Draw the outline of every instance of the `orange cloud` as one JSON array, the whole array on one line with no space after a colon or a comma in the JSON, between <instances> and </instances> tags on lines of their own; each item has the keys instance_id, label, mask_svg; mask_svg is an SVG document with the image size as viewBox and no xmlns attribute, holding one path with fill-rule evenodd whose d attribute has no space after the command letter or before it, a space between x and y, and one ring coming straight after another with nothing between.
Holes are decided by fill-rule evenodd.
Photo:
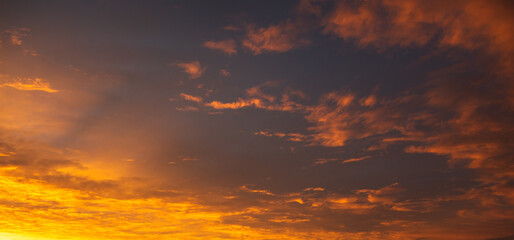
<instances>
[{"instance_id":1,"label":"orange cloud","mask_svg":"<svg viewBox=\"0 0 514 240\"><path fill-rule=\"evenodd\" d=\"M51 88L49 83L40 78L18 78L9 81L3 80L3 83L0 83L0 87L11 87L19 90L26 91L41 91L50 93L54 93L59 92L58 90Z\"/></svg>"},{"instance_id":2,"label":"orange cloud","mask_svg":"<svg viewBox=\"0 0 514 240\"><path fill-rule=\"evenodd\" d=\"M301 37L301 30L299 26L290 21L286 21L277 25L255 29L255 26L249 26L248 31L245 38L242 42L243 46L251 50L256 55L264 53L281 53L309 44L310 41Z\"/></svg>"},{"instance_id":3,"label":"orange cloud","mask_svg":"<svg viewBox=\"0 0 514 240\"><path fill-rule=\"evenodd\" d=\"M215 50L219 50L223 52L227 55L229 56L237 53L235 42L233 39L226 39L228 40L216 41L210 41L204 42L203 46L207 48Z\"/></svg>"},{"instance_id":4,"label":"orange cloud","mask_svg":"<svg viewBox=\"0 0 514 240\"><path fill-rule=\"evenodd\" d=\"M180 93L180 96L184 99L188 101L198 102L202 102L202 97L189 95L190 94Z\"/></svg>"},{"instance_id":5,"label":"orange cloud","mask_svg":"<svg viewBox=\"0 0 514 240\"><path fill-rule=\"evenodd\" d=\"M302 191L323 191L326 189L319 187L309 187L311 188L306 188Z\"/></svg>"},{"instance_id":6,"label":"orange cloud","mask_svg":"<svg viewBox=\"0 0 514 240\"><path fill-rule=\"evenodd\" d=\"M206 69L206 67L201 67L201 66L198 60L190 62L186 62L175 64L179 67L182 68L184 72L188 74L190 79L195 79L201 77L203 73Z\"/></svg>"},{"instance_id":7,"label":"orange cloud","mask_svg":"<svg viewBox=\"0 0 514 240\"><path fill-rule=\"evenodd\" d=\"M238 109L247 107L252 106L257 107L261 107L262 105L260 100L258 99L251 99L247 100L243 99L238 99L238 101L226 103L218 101L213 101L209 103L205 103L205 105L211 107L215 109Z\"/></svg>"},{"instance_id":8,"label":"orange cloud","mask_svg":"<svg viewBox=\"0 0 514 240\"><path fill-rule=\"evenodd\" d=\"M355 162L364 160L368 158L370 158L370 156L363 156L365 157L353 158L347 159L342 162L344 164L352 162Z\"/></svg>"},{"instance_id":9,"label":"orange cloud","mask_svg":"<svg viewBox=\"0 0 514 240\"><path fill-rule=\"evenodd\" d=\"M355 94L349 93L340 93L332 92L322 96L319 105L308 107L305 117L308 121L314 124L309 130L314 131L313 138L313 143L331 147L336 147L345 145L346 141L350 139L360 139L368 136L382 134L390 131L397 130L402 132L405 131L404 127L397 123L402 121L403 118L401 109L401 105L377 104L373 103L374 106L362 107L360 103L368 101L369 97L360 98L360 100L356 98Z\"/></svg>"}]
</instances>

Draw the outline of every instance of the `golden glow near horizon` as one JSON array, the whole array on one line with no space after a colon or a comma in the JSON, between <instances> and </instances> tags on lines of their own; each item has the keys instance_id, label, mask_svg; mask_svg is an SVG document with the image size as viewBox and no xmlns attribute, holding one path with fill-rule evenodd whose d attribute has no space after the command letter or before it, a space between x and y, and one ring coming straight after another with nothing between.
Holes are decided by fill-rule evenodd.
<instances>
[{"instance_id":1,"label":"golden glow near horizon","mask_svg":"<svg viewBox=\"0 0 514 240\"><path fill-rule=\"evenodd\" d=\"M17 79L14 81L1 84L0 87L11 87L19 90L28 91L42 91L50 93L54 93L58 92L58 90L52 89L48 83L39 78L34 78L36 79Z\"/></svg>"},{"instance_id":2,"label":"golden glow near horizon","mask_svg":"<svg viewBox=\"0 0 514 240\"><path fill-rule=\"evenodd\" d=\"M9 0L0 3L0 236L0 240L89 240L106 239L191 240L195 239L390 240L440 239L463 240L512 239L514 235L514 171L513 159L514 114L514 4L499 0L441 1L390 0L368 1L306 1L269 3L236 1L225 5L208 1L197 3L148 1L24 2Z\"/></svg>"},{"instance_id":3,"label":"golden glow near horizon","mask_svg":"<svg viewBox=\"0 0 514 240\"><path fill-rule=\"evenodd\" d=\"M264 229L258 230L237 225L225 224L221 221L223 217L241 213L221 212L209 211L202 206L192 203L170 203L157 198L135 199L115 199L89 195L77 190L55 187L36 180L26 181L13 177L0 177L0 190L2 202L0 209L3 216L8 217L0 220L0 230L4 239L99 239L163 239L171 237L178 239L265 239L310 239L310 234L302 233L275 232ZM334 237L338 234L323 233L319 232L319 236Z\"/></svg>"}]
</instances>

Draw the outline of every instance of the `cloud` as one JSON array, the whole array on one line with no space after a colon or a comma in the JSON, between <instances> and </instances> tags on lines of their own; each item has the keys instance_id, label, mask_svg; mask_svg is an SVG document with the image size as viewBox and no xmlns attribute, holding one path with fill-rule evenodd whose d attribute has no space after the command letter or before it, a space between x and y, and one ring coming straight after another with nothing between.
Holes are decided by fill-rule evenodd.
<instances>
[{"instance_id":1,"label":"cloud","mask_svg":"<svg viewBox=\"0 0 514 240\"><path fill-rule=\"evenodd\" d=\"M236 100L231 102L211 101L196 101L200 99L186 99L186 100L198 103L204 106L220 110L225 109L242 109L251 107L275 111L285 111L289 112L302 111L304 106L295 100L301 100L306 98L305 94L299 90L286 89L280 97L276 97L265 93L263 89L268 88L274 88L277 83L271 82L266 82L246 90L246 98L239 98Z\"/></svg>"},{"instance_id":2,"label":"cloud","mask_svg":"<svg viewBox=\"0 0 514 240\"><path fill-rule=\"evenodd\" d=\"M396 105L387 103L378 104L371 108L368 106L362 106L362 102L366 102L370 97L357 98L356 94L350 93L341 93L333 92L323 95L320 99L319 104L307 108L308 110L304 118L315 125L308 129L317 133L312 135L314 144L332 147L344 146L348 139L360 139L374 135L383 134L395 130L402 132L406 131L400 123L405 116L402 116L401 104Z\"/></svg>"},{"instance_id":3,"label":"cloud","mask_svg":"<svg viewBox=\"0 0 514 240\"><path fill-rule=\"evenodd\" d=\"M185 157L180 160L184 161L198 161L198 158L190 157Z\"/></svg>"},{"instance_id":4,"label":"cloud","mask_svg":"<svg viewBox=\"0 0 514 240\"><path fill-rule=\"evenodd\" d=\"M226 39L228 40L216 41L210 41L204 42L203 46L207 48L215 50L219 50L223 52L227 55L230 56L237 53L235 41L232 39Z\"/></svg>"},{"instance_id":5,"label":"cloud","mask_svg":"<svg viewBox=\"0 0 514 240\"><path fill-rule=\"evenodd\" d=\"M58 103L81 102L73 105L55 104L51 109L42 105L64 94L35 94L12 90L13 86L2 88L0 142L0 209L7 217L0 220L0 238L7 234L7 238L31 239L30 234L49 238L170 239L410 239L481 239L511 235L514 195L512 189L512 115L512 89L500 79L511 81L507 74L493 72L484 73L493 62L480 67L466 63L466 68L478 69L480 73L466 74L457 68L444 69L427 77L438 79L404 93L387 97L377 93L359 92L348 88L324 94L313 102L306 103L307 96L302 92L287 88L277 90L276 83L269 82L250 88L232 100L213 99L207 95L197 96L183 93L178 96L192 105L177 109L190 111L252 108L293 113L308 127L291 132L260 130L256 135L308 143L316 151L331 151L339 153L355 146L352 142L359 141L362 145L380 143L384 148L368 150L386 156L392 145L405 152L395 156L419 161L428 155L435 161L443 157L454 167L465 165L473 170L463 179L456 175L457 180L466 182L462 188L455 187L453 180L437 186L437 193L431 196L430 187L411 179L397 178L386 173L385 178L396 180L383 184L356 167L361 164L308 166L297 173L294 184L283 178L273 182L263 178L258 180L262 186L227 181L233 189L210 188L206 191L197 191L190 186L187 179L179 179L185 191L153 183L161 179L151 174L149 181L128 176L116 177L122 166L91 168L88 162L95 157L74 155L70 151L19 137L28 136L62 144L82 133L90 144L97 142L109 152L130 151L145 144L150 139L160 139L154 132L148 133L151 137L143 138L129 132L135 126L113 121L119 107L119 88L108 92L108 96L84 107L83 99L58 98ZM378 16L366 17L376 11L371 7L347 14L350 24L363 26L361 30L341 29L343 35L327 27L326 31L355 40L360 46L387 47L418 47L434 43L442 47L455 46L466 49L486 49L489 54L505 46L505 52L498 53L505 61L510 49L500 42L510 37L479 32L494 32L496 28L508 27L509 23L486 25L488 29L463 32L463 38L455 37L426 20L424 14L432 15L432 6L417 2L396 7L400 2L385 1L379 8L391 10L383 24L405 27L405 34L386 28L379 30L373 27ZM302 148L296 156L280 155L279 165L266 165L267 170L281 172L290 167L288 158L297 158ZM218 172L221 162L202 158L202 146L194 144L195 149L210 173ZM127 164L114 154L101 155L103 162L132 165L143 163L145 158L134 156L138 160ZM346 163L363 160L367 157L337 157L317 158L316 164L334 161ZM174 162L159 158L166 167L180 167L179 161L195 161L194 157L185 153ZM476 11L490 12L490 7L478 8L470 3L464 2L463 14ZM34 129L53 136L48 137L11 126L28 125L35 120ZM332 166L343 168L344 174L317 178ZM363 176L357 187L349 181L339 181L345 174ZM127 114L140 132L147 132L145 125L133 120L133 104ZM252 161L245 161L241 176L253 171ZM427 25L429 35L434 28L439 34L425 36L418 25ZM43 113L51 117L37 118L22 111ZM448 26L460 28L462 24L450 17ZM166 150L172 152L184 145L173 148L173 143L166 140ZM143 150L145 157L150 158L156 154L152 148ZM73 127L54 127L62 121L73 122ZM302 1L304 11L309 11L313 1ZM414 26L401 22L397 15L404 15ZM260 45L260 53L279 52ZM471 41L470 35L495 37L485 41L479 37ZM132 139L136 144L117 144L124 139ZM361 5L375 2L355 2L354 8L359 10ZM81 109L67 115L62 108ZM155 169L163 167L160 163L145 163ZM202 184L209 184L204 175L197 179ZM320 16L322 8L316 7L311 12ZM426 8L426 14L417 10L419 4ZM453 170L443 168L444 175L451 175ZM109 173L103 175L94 172L104 169ZM103 133L95 137L90 129ZM46 81L42 80L39 89L44 89ZM235 156L246 156L236 149ZM4 136L4 132L14 132L13 136ZM89 115L78 121L76 116ZM281 37L270 34L270 40ZM104 133L114 128L121 131ZM409 37L410 32L422 35ZM307 159L316 159L308 152ZM293 161L304 164L299 157ZM411 190L412 184L421 188ZM454 9L452 1L447 9ZM186 170L184 175L195 175ZM133 172L143 172L143 167Z\"/></svg>"},{"instance_id":6,"label":"cloud","mask_svg":"<svg viewBox=\"0 0 514 240\"><path fill-rule=\"evenodd\" d=\"M300 142L307 141L305 140L309 137L299 133L290 133L274 132L266 131L260 130L262 131L255 132L254 135L265 136L269 137L276 136L274 137L284 138L288 140L289 141Z\"/></svg>"},{"instance_id":7,"label":"cloud","mask_svg":"<svg viewBox=\"0 0 514 240\"><path fill-rule=\"evenodd\" d=\"M237 109L244 108L252 106L256 107L261 108L263 107L262 102L258 99L252 99L248 100L244 99L238 99L238 100L234 102L230 102L226 103L218 101L214 101L207 103L204 104L215 109Z\"/></svg>"},{"instance_id":8,"label":"cloud","mask_svg":"<svg viewBox=\"0 0 514 240\"><path fill-rule=\"evenodd\" d=\"M26 28L16 28L18 29L14 29L6 30L6 32L10 34L10 40L11 44L21 46L23 43L23 38L29 36L30 29Z\"/></svg>"},{"instance_id":9,"label":"cloud","mask_svg":"<svg viewBox=\"0 0 514 240\"><path fill-rule=\"evenodd\" d=\"M459 47L467 49L483 48L494 53L506 56L510 55L508 64L512 64L512 55L514 48L511 43L514 39L514 34L510 29L514 29L514 17L509 12L510 7L506 1L484 1L480 0L464 1L455 1L449 2L440 0L428 2L409 0L396 1L390 0L380 1L361 1L351 5L346 1L338 2L337 7L324 18L324 31L345 39L352 39L361 46L372 46L382 49L393 46L408 47L424 46L434 40L440 47Z\"/></svg>"},{"instance_id":10,"label":"cloud","mask_svg":"<svg viewBox=\"0 0 514 240\"><path fill-rule=\"evenodd\" d=\"M310 41L302 37L300 27L291 21L287 21L279 24L260 28L255 28L255 26L248 26L245 38L242 42L242 45L252 51L255 56L263 53L280 53L289 51L296 48L310 44Z\"/></svg>"},{"instance_id":11,"label":"cloud","mask_svg":"<svg viewBox=\"0 0 514 240\"><path fill-rule=\"evenodd\" d=\"M220 71L220 75L224 76L225 77L229 77L231 74L228 70L224 69L221 69Z\"/></svg>"},{"instance_id":12,"label":"cloud","mask_svg":"<svg viewBox=\"0 0 514 240\"><path fill-rule=\"evenodd\" d=\"M347 159L342 162L344 164L352 162L355 162L364 160L370 158L370 156L363 156L365 157L353 158Z\"/></svg>"},{"instance_id":13,"label":"cloud","mask_svg":"<svg viewBox=\"0 0 514 240\"><path fill-rule=\"evenodd\" d=\"M182 98L188 101L198 102L199 103L203 101L202 97L198 96L193 96L188 94L182 93L180 93L181 98Z\"/></svg>"},{"instance_id":14,"label":"cloud","mask_svg":"<svg viewBox=\"0 0 514 240\"><path fill-rule=\"evenodd\" d=\"M339 161L339 158L317 158L315 162L313 163L316 165L325 164L330 162Z\"/></svg>"},{"instance_id":15,"label":"cloud","mask_svg":"<svg viewBox=\"0 0 514 240\"><path fill-rule=\"evenodd\" d=\"M24 49L23 51L25 55L34 56L39 56L39 54L34 50L28 49Z\"/></svg>"},{"instance_id":16,"label":"cloud","mask_svg":"<svg viewBox=\"0 0 514 240\"><path fill-rule=\"evenodd\" d=\"M303 189L303 191L323 191L326 189L319 187L311 187Z\"/></svg>"},{"instance_id":17,"label":"cloud","mask_svg":"<svg viewBox=\"0 0 514 240\"><path fill-rule=\"evenodd\" d=\"M300 14L311 14L315 16L320 16L322 13L322 8L319 4L318 6L317 3L323 1L321 0L300 0L296 8L296 11Z\"/></svg>"},{"instance_id":18,"label":"cloud","mask_svg":"<svg viewBox=\"0 0 514 240\"><path fill-rule=\"evenodd\" d=\"M206 67L201 67L200 63L196 60L197 61L188 62L184 62L176 64L175 65L183 69L184 72L188 74L190 79L195 79L201 77L203 73L206 69Z\"/></svg>"},{"instance_id":19,"label":"cloud","mask_svg":"<svg viewBox=\"0 0 514 240\"><path fill-rule=\"evenodd\" d=\"M187 112L198 112L199 110L199 108L198 107L190 106L187 106L183 107L176 107L177 112L178 111Z\"/></svg>"},{"instance_id":20,"label":"cloud","mask_svg":"<svg viewBox=\"0 0 514 240\"><path fill-rule=\"evenodd\" d=\"M485 91L478 85L464 89L459 82L449 81L427 90L424 94L400 97L393 99L382 99L372 106L360 106L361 100L355 99L355 94L341 93L333 93L323 96L320 104L312 107L306 107L307 111L305 118L315 125L308 129L315 132L310 136L316 144L331 147L344 146L348 140L357 139L362 139L372 136L379 139L385 144L394 144L410 142L411 146L404 149L408 153L430 153L448 157L449 164L462 163L467 163L467 167L479 170L482 174L481 181L500 184L496 186L504 192L498 194L508 197L505 184L509 182L514 169L508 165L508 156L512 154L513 145L502 136L511 135L514 128L512 124L508 119L511 114L507 101L503 100L509 96L500 94L498 89L488 89L492 92ZM390 138L385 136L392 133L400 134L400 138Z\"/></svg>"},{"instance_id":21,"label":"cloud","mask_svg":"<svg viewBox=\"0 0 514 240\"><path fill-rule=\"evenodd\" d=\"M0 82L0 87L10 87L14 88L18 90L27 91L41 91L49 93L54 93L59 92L58 90L51 88L49 83L40 78L15 78L11 80L2 79L0 78L3 82Z\"/></svg>"},{"instance_id":22,"label":"cloud","mask_svg":"<svg viewBox=\"0 0 514 240\"><path fill-rule=\"evenodd\" d=\"M514 126L509 119L512 114L512 109L506 100L510 97L500 83L489 82L489 87L484 89L480 79L484 77L478 75L473 79L466 79L466 84L443 71L432 75L441 81L433 81L424 89L386 98L375 95L363 95L346 90L328 93L321 96L317 104L307 105L296 102L289 108L282 104L284 97L268 94L263 90L273 85L268 83L247 90L247 98L241 98L237 101L228 103L214 101L203 105L220 109L235 109L249 107L269 110L300 113L311 125L306 133L297 137L288 133L265 131L257 131L256 135L281 138L306 142L310 144L328 147L342 147L347 145L350 140L361 140L370 138L385 145L381 148L369 148L369 151L382 151L389 145L398 144L409 146L404 149L404 154L434 154L447 158L450 165L464 163L469 168L475 169L479 174L476 180L494 186L494 196L490 197L498 202L505 201L503 206L514 203L514 198L510 184L514 170L509 164L509 156L513 155L514 145L505 137L513 135ZM405 202L390 207L396 211L412 211L419 208L415 202ZM357 204L342 205L349 208L370 207L369 202L363 205L350 198L345 200L337 199L333 201L337 207L346 201ZM334 161L340 161L340 158L318 158L314 164L322 164ZM369 158L367 157L346 159L343 163L359 161ZM380 197L378 192L369 198L376 199ZM456 69L451 68L453 74L459 73ZM381 198L382 203L388 199Z\"/></svg>"},{"instance_id":23,"label":"cloud","mask_svg":"<svg viewBox=\"0 0 514 240\"><path fill-rule=\"evenodd\" d=\"M257 189L253 189L249 188L246 186L241 186L240 189L242 191L252 193L258 193L260 194L273 196L276 195L272 193L267 190Z\"/></svg>"},{"instance_id":24,"label":"cloud","mask_svg":"<svg viewBox=\"0 0 514 240\"><path fill-rule=\"evenodd\" d=\"M398 1L383 0L383 1L338 2L335 9L323 17L324 32L352 41L363 47L373 47L383 50L393 47L408 48L430 46L442 49L453 48L463 50L474 51L479 57L493 59L487 63L474 64L472 60L464 61L463 65L450 67L431 74L430 78L442 80L432 80L427 86L426 91L392 99L363 98L359 101L363 107L352 107L336 102L349 97L338 94L337 98L315 106L307 118L316 125L310 129L319 133L317 137L322 145L331 146L342 146L349 139L360 139L370 136L377 136L393 131L401 133L401 142L414 142L404 150L409 153L429 153L447 157L450 164L466 162L468 167L479 170L482 174L480 181L494 183L498 190L497 194L508 199L510 194L506 193L506 184L511 181L514 170L507 163L513 147L503 136L512 134L512 121L508 120L512 113L514 86L512 82L512 67L514 63L514 33L510 29L514 29L514 17L510 12L512 5L504 1L434 1L430 3L410 0ZM482 69L485 73L460 81L458 75L464 76L467 68ZM383 138L382 146L396 143ZM330 105L330 101L337 104Z\"/></svg>"},{"instance_id":25,"label":"cloud","mask_svg":"<svg viewBox=\"0 0 514 240\"><path fill-rule=\"evenodd\" d=\"M224 26L222 29L226 31L238 31L239 29L238 27L231 25L226 25L228 26Z\"/></svg>"},{"instance_id":26,"label":"cloud","mask_svg":"<svg viewBox=\"0 0 514 240\"><path fill-rule=\"evenodd\" d=\"M9 36L9 38L11 45L17 46L21 46L21 48L24 54L30 56L39 56L39 55L36 50L27 48L24 43L25 39L30 36L30 31L32 31L28 28L12 28L10 29L5 31ZM2 42L0 40L0 47Z\"/></svg>"},{"instance_id":27,"label":"cloud","mask_svg":"<svg viewBox=\"0 0 514 240\"><path fill-rule=\"evenodd\" d=\"M232 102L213 101L199 103L204 106L219 109L238 109L250 107L272 111L294 112L302 114L311 125L304 134L263 131L257 131L256 135L283 138L292 141L300 141L327 147L341 147L346 145L349 140L362 139L372 137L384 145L380 148L369 147L369 151L378 151L388 145L409 143L413 146L405 148L405 153L430 153L449 157L449 163L467 162L470 168L479 169L484 173L482 181L493 182L503 185L507 183L513 171L508 165L506 156L511 155L513 147L503 136L508 136L514 128L508 119L511 109L505 99L509 98L508 91L503 91L500 84L491 86L486 92L478 83L464 88L461 81L448 79L444 72L438 77L445 81L432 82L433 85L420 92L380 99L377 95L362 95L348 91L333 92L322 95L316 105L306 105L292 100L291 96L300 96L300 100L306 97L300 93L294 94L294 90L286 90L282 95L276 96L266 93L265 89L274 86L270 82L248 89L247 96ZM347 159L346 163L366 159L364 158ZM316 163L321 164L331 161L326 159L319 159ZM477 79L468 81L479 83L481 75ZM504 191L502 195L509 196Z\"/></svg>"}]
</instances>

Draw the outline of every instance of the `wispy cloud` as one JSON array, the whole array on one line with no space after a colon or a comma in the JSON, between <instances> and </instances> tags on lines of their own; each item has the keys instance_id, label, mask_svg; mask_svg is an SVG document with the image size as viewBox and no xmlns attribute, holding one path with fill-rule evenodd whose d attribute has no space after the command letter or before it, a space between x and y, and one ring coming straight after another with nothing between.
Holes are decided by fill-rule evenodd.
<instances>
[{"instance_id":1,"label":"wispy cloud","mask_svg":"<svg viewBox=\"0 0 514 240\"><path fill-rule=\"evenodd\" d=\"M26 28L18 28L14 29L6 30L7 33L10 34L10 37L9 37L11 44L21 46L23 43L23 38L29 36L30 29Z\"/></svg>"},{"instance_id":2,"label":"wispy cloud","mask_svg":"<svg viewBox=\"0 0 514 240\"><path fill-rule=\"evenodd\" d=\"M341 162L344 164L352 162L356 162L364 160L370 158L370 156L363 156L365 157L354 158L346 159Z\"/></svg>"},{"instance_id":3,"label":"wispy cloud","mask_svg":"<svg viewBox=\"0 0 514 240\"><path fill-rule=\"evenodd\" d=\"M20 46L23 51L24 54L30 56L39 56L39 55L36 50L27 48L25 45L26 45L24 41L30 36L30 31L32 31L28 28L22 28L12 28L5 31L9 36L10 44L16 46ZM1 40L0 42L0 47L1 45Z\"/></svg>"},{"instance_id":4,"label":"wispy cloud","mask_svg":"<svg viewBox=\"0 0 514 240\"><path fill-rule=\"evenodd\" d=\"M339 158L317 158L315 162L313 163L316 165L325 164L331 162L339 161Z\"/></svg>"},{"instance_id":5,"label":"wispy cloud","mask_svg":"<svg viewBox=\"0 0 514 240\"><path fill-rule=\"evenodd\" d=\"M254 133L254 135L265 136L269 137L276 136L274 137L284 138L288 140L288 141L292 141L299 142L306 141L308 137L302 134L298 133L290 133L274 132L262 130Z\"/></svg>"},{"instance_id":6,"label":"wispy cloud","mask_svg":"<svg viewBox=\"0 0 514 240\"><path fill-rule=\"evenodd\" d=\"M240 189L241 190L245 192L253 193L257 193L261 194L274 196L276 194L274 194L267 190L259 189L253 189L246 186L241 186Z\"/></svg>"},{"instance_id":7,"label":"wispy cloud","mask_svg":"<svg viewBox=\"0 0 514 240\"><path fill-rule=\"evenodd\" d=\"M198 96L189 95L189 94L182 93L180 94L181 98L182 98L188 101L198 102L202 102L202 97Z\"/></svg>"},{"instance_id":8,"label":"wispy cloud","mask_svg":"<svg viewBox=\"0 0 514 240\"><path fill-rule=\"evenodd\" d=\"M294 112L295 111L301 111L304 106L295 101L297 100L306 98L305 94L299 90L286 89L280 97L276 97L268 94L263 91L264 88L275 87L276 83L274 82L266 82L246 90L246 98L239 98L235 101L230 102L212 101L195 101L199 99L185 99L187 100L199 103L204 106L220 110L225 109L239 109L252 107L269 110Z\"/></svg>"},{"instance_id":9,"label":"wispy cloud","mask_svg":"<svg viewBox=\"0 0 514 240\"><path fill-rule=\"evenodd\" d=\"M41 91L50 93L54 93L59 92L58 90L51 88L49 83L46 81L40 78L16 78L9 80L5 78L0 82L0 87L11 87L19 90L26 91Z\"/></svg>"},{"instance_id":10,"label":"wispy cloud","mask_svg":"<svg viewBox=\"0 0 514 240\"><path fill-rule=\"evenodd\" d=\"M224 52L225 54L229 56L237 53L235 41L232 39L226 39L228 40L216 41L210 41L204 42L203 46L210 49L217 50Z\"/></svg>"},{"instance_id":11,"label":"wispy cloud","mask_svg":"<svg viewBox=\"0 0 514 240\"><path fill-rule=\"evenodd\" d=\"M249 49L256 55L264 53L282 53L308 44L311 42L300 35L302 30L295 24L291 21L287 21L276 25L272 25L267 27L257 28L254 26L248 26L247 34L242 42L243 46Z\"/></svg>"},{"instance_id":12,"label":"wispy cloud","mask_svg":"<svg viewBox=\"0 0 514 240\"><path fill-rule=\"evenodd\" d=\"M229 77L231 74L228 70L224 69L221 69L220 71L220 75L224 76L225 77Z\"/></svg>"}]
</instances>

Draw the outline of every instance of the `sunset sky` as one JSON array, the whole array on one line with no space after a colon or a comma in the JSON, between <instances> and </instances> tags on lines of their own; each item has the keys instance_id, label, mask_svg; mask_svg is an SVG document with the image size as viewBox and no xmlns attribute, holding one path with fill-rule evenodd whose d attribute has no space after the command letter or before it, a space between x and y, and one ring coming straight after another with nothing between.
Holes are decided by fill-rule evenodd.
<instances>
[{"instance_id":1,"label":"sunset sky","mask_svg":"<svg viewBox=\"0 0 514 240\"><path fill-rule=\"evenodd\" d=\"M514 1L503 0L376 0L184 1L127 1L123 0L51 1L0 0L0 240L185 239L278 239L461 240L514 240Z\"/></svg>"}]
</instances>

